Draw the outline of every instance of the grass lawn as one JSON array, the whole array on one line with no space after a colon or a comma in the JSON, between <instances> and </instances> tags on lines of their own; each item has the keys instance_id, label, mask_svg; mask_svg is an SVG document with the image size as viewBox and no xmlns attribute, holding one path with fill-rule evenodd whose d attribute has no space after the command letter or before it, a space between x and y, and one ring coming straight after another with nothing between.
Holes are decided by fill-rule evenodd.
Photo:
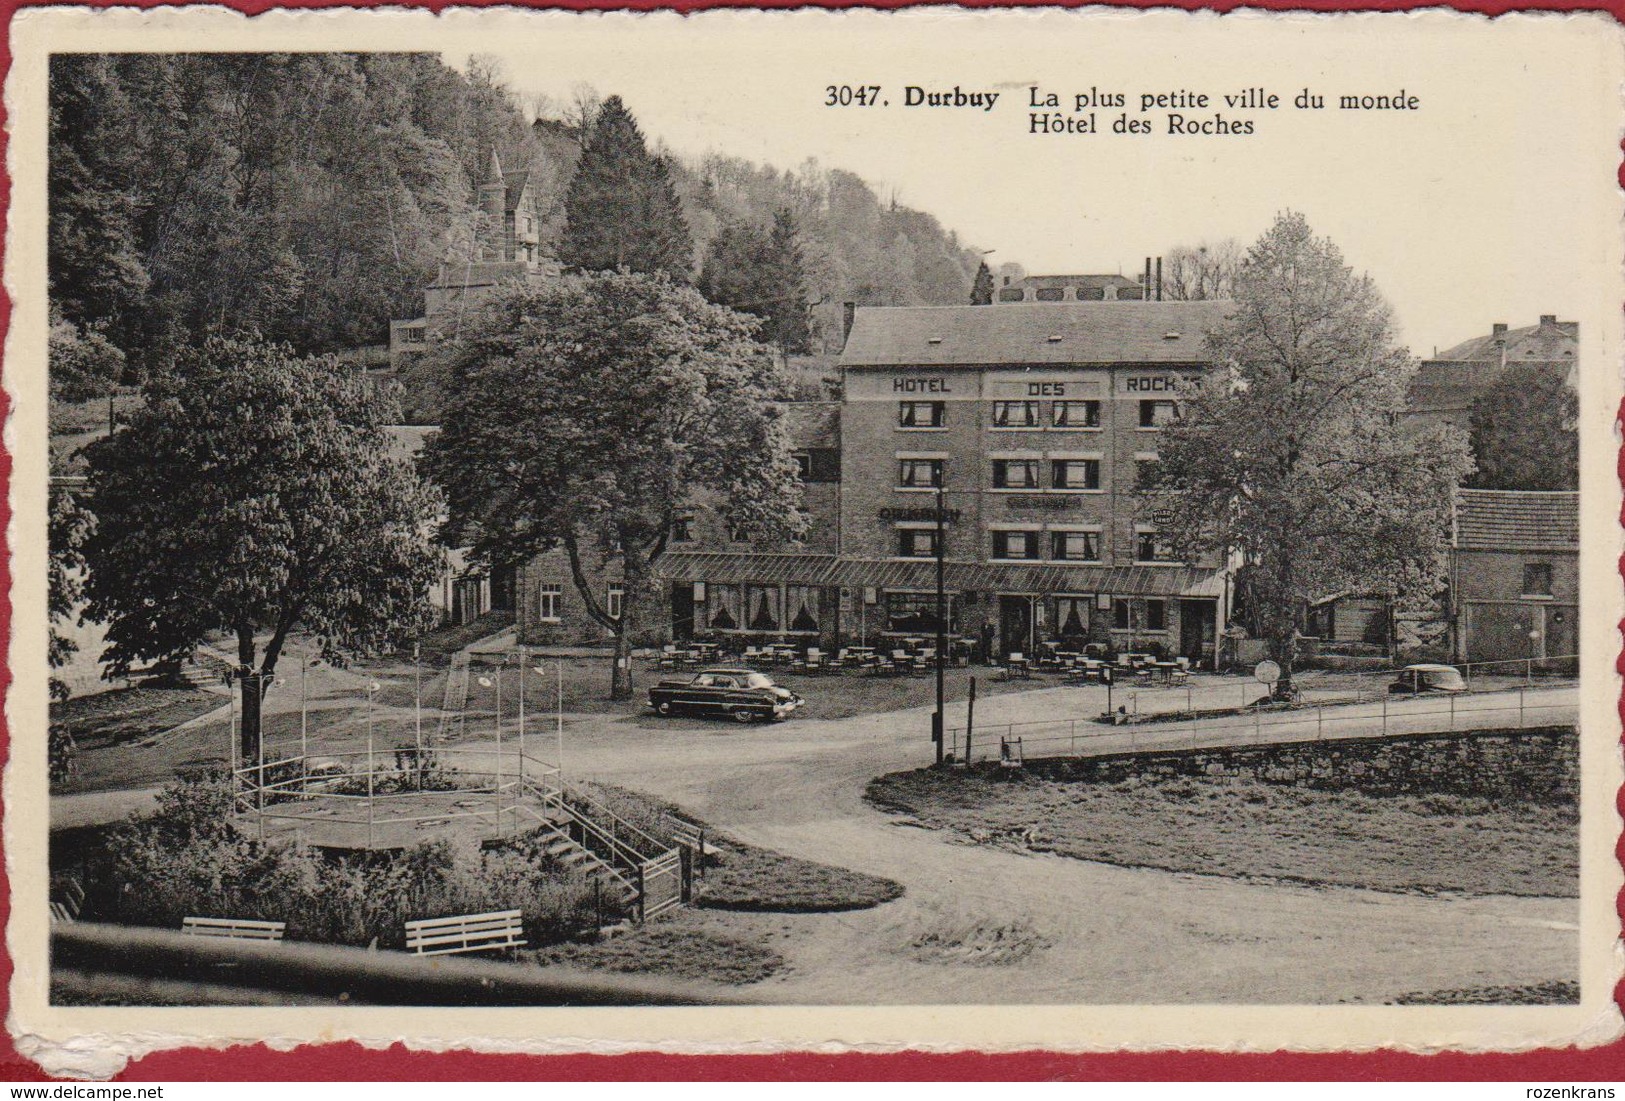
<instances>
[{"instance_id":1,"label":"grass lawn","mask_svg":"<svg viewBox=\"0 0 1625 1101\"><path fill-rule=\"evenodd\" d=\"M738 985L760 982L777 972L785 964L782 955L753 939L746 939L708 928L691 914L682 913L595 943L560 945L536 952L535 959L539 963Z\"/></svg>"},{"instance_id":2,"label":"grass lawn","mask_svg":"<svg viewBox=\"0 0 1625 1101\"><path fill-rule=\"evenodd\" d=\"M992 769L964 771L919 770L882 776L870 783L866 798L884 810L910 816L923 825L957 832L966 840L1114 864L1237 877L1259 877L1400 891L1433 891L1575 898L1578 888L1578 812L1576 804L1500 803L1452 794L1372 796L1353 791L1299 788L1246 778L1137 777L1118 783L1046 780L1026 773L1005 779Z\"/></svg>"},{"instance_id":3,"label":"grass lawn","mask_svg":"<svg viewBox=\"0 0 1625 1101\"><path fill-rule=\"evenodd\" d=\"M707 909L773 913L815 913L867 909L900 897L904 888L892 880L826 864L809 861L753 846L706 828L705 823L674 806L630 790L603 784L584 784L587 794L611 811L666 844L673 844L668 821L675 817L706 831L707 857L697 884L695 905Z\"/></svg>"},{"instance_id":4,"label":"grass lawn","mask_svg":"<svg viewBox=\"0 0 1625 1101\"><path fill-rule=\"evenodd\" d=\"M75 774L65 783L52 789L59 794L119 787L137 787L167 782L178 768L212 759L225 760L226 746L222 738L209 743L217 752L200 752L198 741L179 737L149 748L141 743L180 724L227 705L225 695L189 688L178 689L138 687L119 689L51 704L51 723L69 722L78 749Z\"/></svg>"},{"instance_id":5,"label":"grass lawn","mask_svg":"<svg viewBox=\"0 0 1625 1101\"><path fill-rule=\"evenodd\" d=\"M1399 996L1390 1004L1407 1005L1495 1005L1579 1004L1580 998L1579 983L1564 981L1554 981L1524 986L1497 986L1410 993Z\"/></svg>"}]
</instances>

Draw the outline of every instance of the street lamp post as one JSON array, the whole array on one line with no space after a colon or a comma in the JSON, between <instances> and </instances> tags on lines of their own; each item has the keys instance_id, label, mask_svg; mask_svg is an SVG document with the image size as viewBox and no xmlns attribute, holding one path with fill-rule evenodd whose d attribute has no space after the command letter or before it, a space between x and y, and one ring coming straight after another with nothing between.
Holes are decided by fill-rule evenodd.
<instances>
[{"instance_id":1,"label":"street lamp post","mask_svg":"<svg viewBox=\"0 0 1625 1101\"><path fill-rule=\"evenodd\" d=\"M367 847L369 852L373 849L374 839L374 803L375 757L373 715L373 699L380 686L377 682L369 682L366 688L367 706L366 720L367 730L367 798Z\"/></svg>"},{"instance_id":2,"label":"street lamp post","mask_svg":"<svg viewBox=\"0 0 1625 1101\"><path fill-rule=\"evenodd\" d=\"M563 681L562 677L563 671L562 660L555 659L553 663L557 677L555 718L556 748L556 782L561 792L563 786L562 757L563 735L562 700ZM545 669L540 665L533 669L538 674L545 675Z\"/></svg>"},{"instance_id":3,"label":"street lamp post","mask_svg":"<svg viewBox=\"0 0 1625 1101\"><path fill-rule=\"evenodd\" d=\"M945 655L947 640L944 551L946 514L943 470L940 464L938 468L935 519L936 524L934 546L935 558L936 606L936 650L935 654L936 706L932 722L932 734L935 750L935 763L940 766L944 758L945 668Z\"/></svg>"}]
</instances>

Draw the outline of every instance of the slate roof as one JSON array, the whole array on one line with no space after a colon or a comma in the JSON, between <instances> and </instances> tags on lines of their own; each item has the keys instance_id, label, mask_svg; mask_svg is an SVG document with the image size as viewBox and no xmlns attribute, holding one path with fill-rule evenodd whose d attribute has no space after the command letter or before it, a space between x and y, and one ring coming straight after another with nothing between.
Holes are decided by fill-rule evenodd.
<instances>
[{"instance_id":1,"label":"slate roof","mask_svg":"<svg viewBox=\"0 0 1625 1101\"><path fill-rule=\"evenodd\" d=\"M1456 507L1456 547L1465 550L1516 551L1521 550L1577 550L1579 545L1579 505L1577 492L1546 492L1461 489L1458 493Z\"/></svg>"},{"instance_id":2,"label":"slate roof","mask_svg":"<svg viewBox=\"0 0 1625 1101\"><path fill-rule=\"evenodd\" d=\"M1206 363L1205 335L1234 309L1229 301L1161 302L1126 301L1078 303L1017 303L993 309L983 306L859 308L840 361L842 367L1026 364Z\"/></svg>"},{"instance_id":3,"label":"slate roof","mask_svg":"<svg viewBox=\"0 0 1625 1101\"><path fill-rule=\"evenodd\" d=\"M846 558L825 554L795 554L752 552L667 551L654 565L655 576L669 580L705 581L719 584L762 583L929 590L935 589L935 562L931 559L910 560ZM1114 595L1215 597L1221 594L1222 576L1220 570L1169 566L1140 566L1120 567L969 563L948 561L944 565L945 587L954 592L975 591L1013 593L1110 593Z\"/></svg>"},{"instance_id":4,"label":"slate roof","mask_svg":"<svg viewBox=\"0 0 1625 1101\"><path fill-rule=\"evenodd\" d=\"M1448 361L1492 362L1500 364L1504 343L1506 364L1573 361L1577 353L1579 322L1556 322L1511 329L1499 335L1491 333L1467 340L1433 357L1429 362Z\"/></svg>"}]
</instances>

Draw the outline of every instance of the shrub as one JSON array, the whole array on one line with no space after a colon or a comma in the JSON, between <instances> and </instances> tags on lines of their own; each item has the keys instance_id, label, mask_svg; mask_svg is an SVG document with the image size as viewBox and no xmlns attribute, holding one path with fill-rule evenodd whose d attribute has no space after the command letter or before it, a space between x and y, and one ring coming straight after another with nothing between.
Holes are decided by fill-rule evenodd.
<instances>
[{"instance_id":1,"label":"shrub","mask_svg":"<svg viewBox=\"0 0 1625 1101\"><path fill-rule=\"evenodd\" d=\"M289 939L362 946L402 947L406 920L503 909L521 909L527 936L534 945L555 943L594 927L594 891L590 878L545 856L536 837L521 838L486 851L458 850L445 841L424 842L394 857L371 853L333 859L287 844L265 844L244 835L231 821L232 795L221 769L186 776L160 794L158 814L117 828L89 865L86 908L88 916L116 922L176 928L187 915L286 921ZM616 917L622 905L614 895L602 901L608 917Z\"/></svg>"}]
</instances>

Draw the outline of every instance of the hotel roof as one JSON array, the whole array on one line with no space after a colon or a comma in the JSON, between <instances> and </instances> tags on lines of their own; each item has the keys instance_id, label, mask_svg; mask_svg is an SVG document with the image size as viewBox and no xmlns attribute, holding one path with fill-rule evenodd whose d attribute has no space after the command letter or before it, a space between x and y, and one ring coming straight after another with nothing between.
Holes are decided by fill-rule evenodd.
<instances>
[{"instance_id":1,"label":"hotel roof","mask_svg":"<svg viewBox=\"0 0 1625 1101\"><path fill-rule=\"evenodd\" d=\"M1205 335L1234 309L1230 301L1128 302L1024 303L999 306L875 307L858 309L840 363L842 367L1152 363L1177 364L1206 362Z\"/></svg>"}]
</instances>

